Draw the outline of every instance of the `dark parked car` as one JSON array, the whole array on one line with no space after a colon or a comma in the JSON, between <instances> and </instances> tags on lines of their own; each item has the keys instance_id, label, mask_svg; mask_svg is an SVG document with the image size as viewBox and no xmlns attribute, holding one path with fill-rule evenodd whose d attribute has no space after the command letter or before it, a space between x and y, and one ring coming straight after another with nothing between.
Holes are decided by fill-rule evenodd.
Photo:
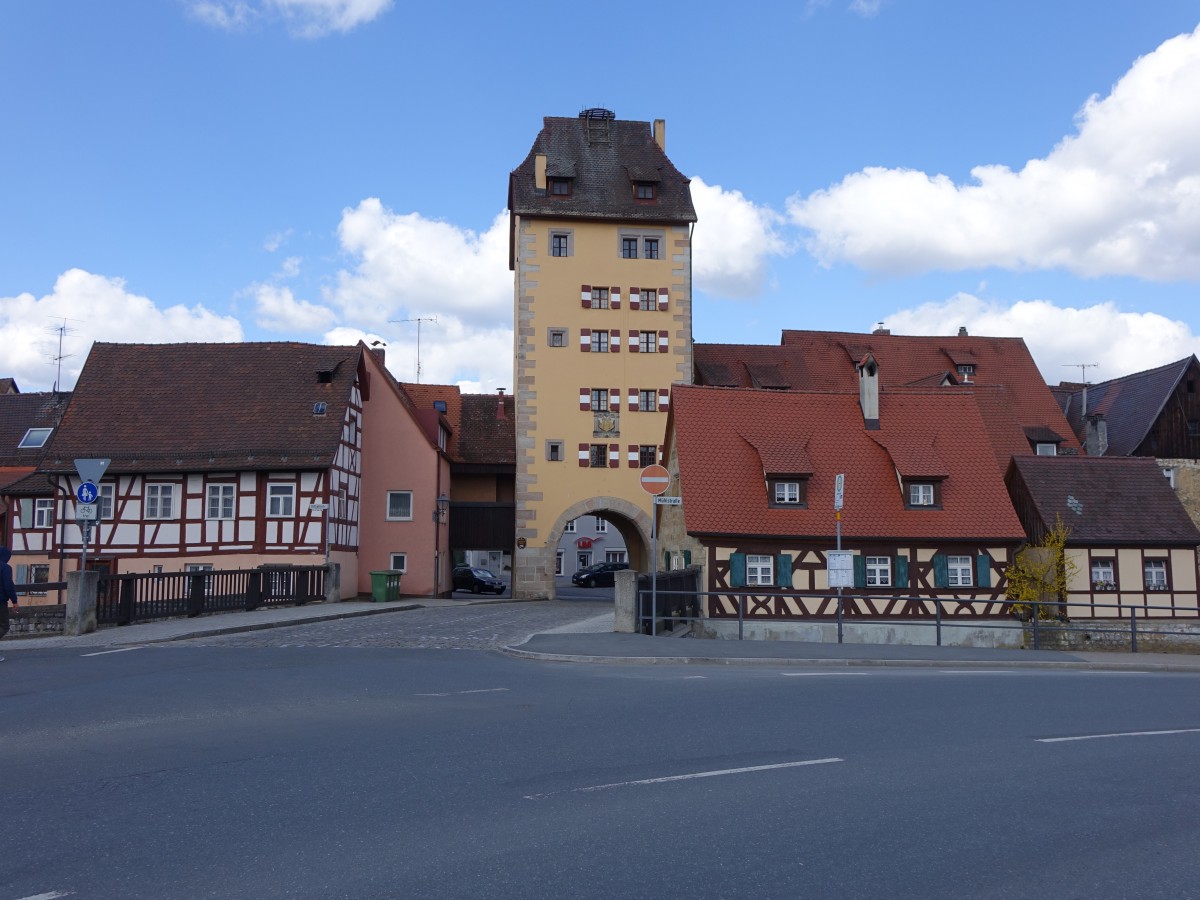
<instances>
[{"instance_id":1,"label":"dark parked car","mask_svg":"<svg viewBox=\"0 0 1200 900\"><path fill-rule=\"evenodd\" d=\"M498 578L488 569L468 566L458 566L453 569L453 590L468 590L477 594L484 591L502 594L506 588L505 583Z\"/></svg>"},{"instance_id":2,"label":"dark parked car","mask_svg":"<svg viewBox=\"0 0 1200 900\"><path fill-rule=\"evenodd\" d=\"M625 562L607 562L592 565L579 570L572 575L572 584L585 587L611 586L615 584L615 571L629 569L629 564Z\"/></svg>"}]
</instances>

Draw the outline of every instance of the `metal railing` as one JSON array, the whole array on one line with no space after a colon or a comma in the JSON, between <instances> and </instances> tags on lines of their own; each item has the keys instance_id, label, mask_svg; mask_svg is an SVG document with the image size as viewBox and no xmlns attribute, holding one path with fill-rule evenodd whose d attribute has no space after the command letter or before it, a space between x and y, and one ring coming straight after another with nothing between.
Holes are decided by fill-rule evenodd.
<instances>
[{"instance_id":1,"label":"metal railing","mask_svg":"<svg viewBox=\"0 0 1200 900\"><path fill-rule=\"evenodd\" d=\"M1032 649L1042 649L1042 644L1053 635L1077 634L1127 636L1130 652L1139 652L1139 638L1200 639L1200 608L1185 616L1175 605L1088 602L1074 605L1069 600L1017 602L976 599L925 597L912 598L843 596L832 594L792 594L780 596L827 600L835 613L798 615L747 615L747 600L762 602L763 592L673 590L658 588L654 615L650 610L650 591L638 585L640 632L655 635L659 621L673 625L677 622L730 621L735 615L700 616L701 598L729 598L737 601L738 640L745 639L745 622L784 622L837 623L837 643L842 644L847 620L856 625L902 625L934 629L936 646L942 646L944 628L960 628L1010 630L1020 626L1032 640ZM905 606L907 602L933 605L933 614L917 615L845 615L847 602L872 599ZM1116 615L1069 620L1064 612L1072 606L1117 610ZM969 615L945 614L944 607L960 608L972 605L999 606L997 613ZM1167 630L1153 623L1194 623L1196 630Z\"/></svg>"},{"instance_id":2,"label":"metal railing","mask_svg":"<svg viewBox=\"0 0 1200 900\"><path fill-rule=\"evenodd\" d=\"M207 613L257 609L264 606L298 605L325 599L325 566L287 566L242 570L198 571L174 573L143 573L101 574L98 581L96 612L98 625L122 625L159 618L194 617Z\"/></svg>"}]
</instances>

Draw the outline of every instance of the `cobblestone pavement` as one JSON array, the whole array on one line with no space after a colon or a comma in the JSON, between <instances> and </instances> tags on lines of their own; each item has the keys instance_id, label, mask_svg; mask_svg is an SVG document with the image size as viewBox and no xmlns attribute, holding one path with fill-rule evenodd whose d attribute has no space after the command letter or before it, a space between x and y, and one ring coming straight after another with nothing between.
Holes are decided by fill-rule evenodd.
<instances>
[{"instance_id":1,"label":"cobblestone pavement","mask_svg":"<svg viewBox=\"0 0 1200 900\"><path fill-rule=\"evenodd\" d=\"M612 612L612 602L570 601L539 601L407 610L386 614L335 620L228 635L199 637L177 642L177 646L264 647L383 647L437 649L490 649L522 643L530 634L566 630L577 624Z\"/></svg>"}]
</instances>

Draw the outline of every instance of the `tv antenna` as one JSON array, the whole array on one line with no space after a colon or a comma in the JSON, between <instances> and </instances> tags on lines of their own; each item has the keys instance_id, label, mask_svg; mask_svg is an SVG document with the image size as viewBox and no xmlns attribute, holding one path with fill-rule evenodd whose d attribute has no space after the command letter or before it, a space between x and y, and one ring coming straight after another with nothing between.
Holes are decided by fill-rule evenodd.
<instances>
[{"instance_id":1,"label":"tv antenna","mask_svg":"<svg viewBox=\"0 0 1200 900\"><path fill-rule=\"evenodd\" d=\"M48 330L53 334L57 334L57 353L51 357L51 361L56 365L56 375L53 390L56 394L60 391L61 379L61 362L74 354L63 354L63 342L66 335L75 333L66 325L70 321L83 321L66 317L55 317L50 318L62 320L61 324L53 326Z\"/></svg>"},{"instance_id":2,"label":"tv antenna","mask_svg":"<svg viewBox=\"0 0 1200 900\"><path fill-rule=\"evenodd\" d=\"M1087 389L1086 368L1097 368L1099 364L1081 364L1062 364L1069 367L1078 367L1081 371L1082 397L1082 410L1081 415L1086 416L1087 412Z\"/></svg>"},{"instance_id":3,"label":"tv antenna","mask_svg":"<svg viewBox=\"0 0 1200 900\"><path fill-rule=\"evenodd\" d=\"M425 321L436 325L437 321L436 315L426 317L418 317L402 320L389 320L398 323L408 323L415 322L417 325L417 348L416 383L421 384L421 365L420 346L421 324Z\"/></svg>"}]
</instances>

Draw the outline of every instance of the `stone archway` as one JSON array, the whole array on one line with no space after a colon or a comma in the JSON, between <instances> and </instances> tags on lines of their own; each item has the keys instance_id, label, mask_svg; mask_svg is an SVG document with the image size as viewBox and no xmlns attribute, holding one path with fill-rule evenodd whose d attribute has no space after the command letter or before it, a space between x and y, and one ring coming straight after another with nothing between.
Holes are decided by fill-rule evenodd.
<instances>
[{"instance_id":1,"label":"stone archway","mask_svg":"<svg viewBox=\"0 0 1200 900\"><path fill-rule=\"evenodd\" d=\"M518 547L514 562L513 596L530 599L555 598L555 552L568 522L586 515L597 516L606 520L618 531L624 541L631 568L638 571L646 571L650 565L651 519L647 511L625 499L611 496L598 496L575 503L562 511L548 532L545 544L539 547Z\"/></svg>"}]
</instances>

